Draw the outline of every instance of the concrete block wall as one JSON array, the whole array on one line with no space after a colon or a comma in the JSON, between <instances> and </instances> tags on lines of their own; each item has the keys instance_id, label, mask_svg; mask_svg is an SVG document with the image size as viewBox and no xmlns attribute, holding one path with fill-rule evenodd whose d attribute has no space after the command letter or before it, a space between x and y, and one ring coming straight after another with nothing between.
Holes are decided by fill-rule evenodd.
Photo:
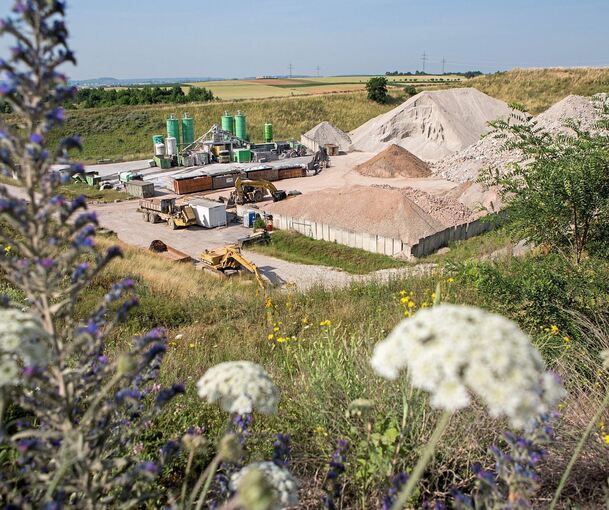
<instances>
[{"instance_id":1,"label":"concrete block wall","mask_svg":"<svg viewBox=\"0 0 609 510\"><path fill-rule=\"evenodd\" d=\"M375 253L402 258L422 257L434 253L452 242L471 238L494 229L494 223L480 220L451 227L421 239L412 247L400 240L367 233L349 231L308 220L292 218L275 214L273 217L274 227L281 230L293 230L311 238L333 242Z\"/></svg>"},{"instance_id":2,"label":"concrete block wall","mask_svg":"<svg viewBox=\"0 0 609 510\"><path fill-rule=\"evenodd\" d=\"M274 214L273 219L274 228L281 230L293 230L311 238L333 242L375 253L378 253L390 256L410 257L410 247L400 240L371 234L346 230L334 227L330 225L307 220L288 217Z\"/></svg>"}]
</instances>

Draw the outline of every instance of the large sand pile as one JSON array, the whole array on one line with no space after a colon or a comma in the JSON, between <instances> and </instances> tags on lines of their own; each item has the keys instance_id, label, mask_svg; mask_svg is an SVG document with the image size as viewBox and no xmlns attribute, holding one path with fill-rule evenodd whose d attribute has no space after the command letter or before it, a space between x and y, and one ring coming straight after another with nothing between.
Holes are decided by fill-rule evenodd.
<instances>
[{"instance_id":1,"label":"large sand pile","mask_svg":"<svg viewBox=\"0 0 609 510\"><path fill-rule=\"evenodd\" d=\"M394 188L386 189L375 187L354 186L349 188L327 190L295 197L291 199L273 204L267 208L268 212L330 225L334 227L357 232L363 232L401 240L410 245L415 244L422 238L444 229L446 227L426 213L400 190Z\"/></svg>"},{"instance_id":2,"label":"large sand pile","mask_svg":"<svg viewBox=\"0 0 609 510\"><path fill-rule=\"evenodd\" d=\"M338 146L341 151L348 151L352 142L349 136L341 130L325 120L306 133L302 135L301 142L309 148L313 149L313 143L323 147L328 144L333 144Z\"/></svg>"},{"instance_id":3,"label":"large sand pile","mask_svg":"<svg viewBox=\"0 0 609 510\"><path fill-rule=\"evenodd\" d=\"M369 121L355 130L351 135L354 149L371 152L379 152L390 144L396 144L408 150L420 158L426 160L439 160L478 141L482 135L488 131L488 122L509 115L509 108L507 104L472 88L461 88L446 90L420 93L393 110Z\"/></svg>"},{"instance_id":4,"label":"large sand pile","mask_svg":"<svg viewBox=\"0 0 609 510\"><path fill-rule=\"evenodd\" d=\"M504 149L505 139L498 139L490 135L459 152L431 165L432 171L435 175L456 182L464 182L478 179L481 172L489 168L496 168L504 172L510 163L521 162L522 154L517 151L508 151ZM563 127L567 119L573 119L580 123L583 129L593 129L595 124L601 118L595 105L597 100L602 100L603 96L593 99L585 97L571 95L557 103L545 112L535 118L538 127L553 133L560 132L569 133L570 129Z\"/></svg>"},{"instance_id":5,"label":"large sand pile","mask_svg":"<svg viewBox=\"0 0 609 510\"><path fill-rule=\"evenodd\" d=\"M431 171L426 163L402 147L395 145L391 145L373 158L362 164L356 167L356 171L363 175L372 177L383 178L388 178L403 177L416 178L427 177L431 175Z\"/></svg>"}]
</instances>

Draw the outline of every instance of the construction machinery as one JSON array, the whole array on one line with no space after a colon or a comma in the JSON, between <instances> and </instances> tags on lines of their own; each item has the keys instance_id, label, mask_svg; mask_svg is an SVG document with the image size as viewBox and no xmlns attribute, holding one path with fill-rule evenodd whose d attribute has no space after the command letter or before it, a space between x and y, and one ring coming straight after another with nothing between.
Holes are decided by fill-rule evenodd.
<instances>
[{"instance_id":1,"label":"construction machinery","mask_svg":"<svg viewBox=\"0 0 609 510\"><path fill-rule=\"evenodd\" d=\"M315 153L313 158L307 166L307 170L314 171L314 175L317 175L323 170L329 166L330 160L326 148L322 147Z\"/></svg>"},{"instance_id":2,"label":"construction machinery","mask_svg":"<svg viewBox=\"0 0 609 510\"><path fill-rule=\"evenodd\" d=\"M174 230L180 227L187 227L196 224L196 217L192 207L185 205L176 205L176 198L153 198L151 199L144 199L139 201L139 205L138 212L142 213L144 221L153 223L166 222L171 229Z\"/></svg>"},{"instance_id":3,"label":"construction machinery","mask_svg":"<svg viewBox=\"0 0 609 510\"><path fill-rule=\"evenodd\" d=\"M224 278L228 278L232 275L245 271L253 274L260 288L264 290L264 283L256 265L250 261L241 253L241 249L236 245L230 245L212 250L206 250L200 254L201 268Z\"/></svg>"},{"instance_id":4,"label":"construction machinery","mask_svg":"<svg viewBox=\"0 0 609 510\"><path fill-rule=\"evenodd\" d=\"M239 177L235 181L235 189L230 196L227 204L229 207L236 204L241 205L249 203L254 203L262 201L267 194L270 194L274 202L280 201L287 198L287 192L277 189L274 184L266 180L244 180Z\"/></svg>"}]
</instances>

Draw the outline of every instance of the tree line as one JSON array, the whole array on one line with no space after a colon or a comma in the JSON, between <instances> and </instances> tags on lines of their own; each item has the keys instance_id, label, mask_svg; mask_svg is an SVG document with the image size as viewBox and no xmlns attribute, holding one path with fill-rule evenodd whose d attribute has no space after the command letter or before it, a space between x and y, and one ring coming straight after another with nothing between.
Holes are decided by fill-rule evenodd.
<instances>
[{"instance_id":1,"label":"tree line","mask_svg":"<svg viewBox=\"0 0 609 510\"><path fill-rule=\"evenodd\" d=\"M182 104L194 102L206 102L215 100L212 91L202 87L191 86L186 94L181 86L166 87L152 86L146 87L131 87L122 89L90 88L84 88L78 89L75 99L67 106L74 108L87 108L106 107L122 105L178 104Z\"/></svg>"}]
</instances>

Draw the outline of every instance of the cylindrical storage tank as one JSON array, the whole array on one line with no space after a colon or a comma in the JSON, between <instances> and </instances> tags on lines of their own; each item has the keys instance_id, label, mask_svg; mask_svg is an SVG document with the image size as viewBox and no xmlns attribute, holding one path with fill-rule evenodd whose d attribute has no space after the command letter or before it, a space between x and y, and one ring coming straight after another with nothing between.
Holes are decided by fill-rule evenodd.
<instances>
[{"instance_id":1,"label":"cylindrical storage tank","mask_svg":"<svg viewBox=\"0 0 609 510\"><path fill-rule=\"evenodd\" d=\"M163 135L153 135L152 138L153 144L155 145L159 143L164 143L164 139Z\"/></svg>"},{"instance_id":2,"label":"cylindrical storage tank","mask_svg":"<svg viewBox=\"0 0 609 510\"><path fill-rule=\"evenodd\" d=\"M165 144L163 143L156 143L154 147L155 147L155 156L161 157L165 156Z\"/></svg>"},{"instance_id":3,"label":"cylindrical storage tank","mask_svg":"<svg viewBox=\"0 0 609 510\"><path fill-rule=\"evenodd\" d=\"M222 117L221 121L222 129L223 130L229 132L233 135L235 134L235 120L233 116L231 115L226 111Z\"/></svg>"},{"instance_id":4,"label":"cylindrical storage tank","mask_svg":"<svg viewBox=\"0 0 609 510\"><path fill-rule=\"evenodd\" d=\"M239 110L235 118L235 136L243 140L247 140L247 133L246 116Z\"/></svg>"},{"instance_id":5,"label":"cylindrical storage tank","mask_svg":"<svg viewBox=\"0 0 609 510\"><path fill-rule=\"evenodd\" d=\"M183 145L191 145L194 141L194 121L189 114L185 113L182 120L182 125Z\"/></svg>"},{"instance_id":6,"label":"cylindrical storage tank","mask_svg":"<svg viewBox=\"0 0 609 510\"><path fill-rule=\"evenodd\" d=\"M264 141L267 143L272 142L273 138L273 125L270 123L265 123L264 128Z\"/></svg>"},{"instance_id":7,"label":"cylindrical storage tank","mask_svg":"<svg viewBox=\"0 0 609 510\"><path fill-rule=\"evenodd\" d=\"M180 140L180 130L179 126L180 124L178 119L172 114L167 121L167 132L168 136L177 139L175 140Z\"/></svg>"},{"instance_id":8,"label":"cylindrical storage tank","mask_svg":"<svg viewBox=\"0 0 609 510\"><path fill-rule=\"evenodd\" d=\"M169 156L173 156L177 155L177 139L173 137L168 137L165 142L166 142L166 154Z\"/></svg>"}]
</instances>

